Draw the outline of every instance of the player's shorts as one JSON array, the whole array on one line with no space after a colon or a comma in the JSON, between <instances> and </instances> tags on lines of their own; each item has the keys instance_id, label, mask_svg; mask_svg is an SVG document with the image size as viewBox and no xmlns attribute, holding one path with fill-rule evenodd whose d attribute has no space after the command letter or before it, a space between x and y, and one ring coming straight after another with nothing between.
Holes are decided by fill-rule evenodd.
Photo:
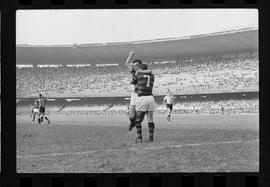
<instances>
[{"instance_id":1,"label":"player's shorts","mask_svg":"<svg viewBox=\"0 0 270 187\"><path fill-rule=\"evenodd\" d=\"M39 109L38 108L34 108L33 111L35 113L39 113Z\"/></svg>"},{"instance_id":2,"label":"player's shorts","mask_svg":"<svg viewBox=\"0 0 270 187\"><path fill-rule=\"evenodd\" d=\"M153 96L140 96L142 97L138 97L136 104L136 111L141 111L145 112L150 111L154 111L155 109L155 100Z\"/></svg>"},{"instance_id":3,"label":"player's shorts","mask_svg":"<svg viewBox=\"0 0 270 187\"><path fill-rule=\"evenodd\" d=\"M45 107L40 107L40 113L45 113Z\"/></svg>"},{"instance_id":4,"label":"player's shorts","mask_svg":"<svg viewBox=\"0 0 270 187\"><path fill-rule=\"evenodd\" d=\"M173 104L166 104L166 107L171 110L173 109Z\"/></svg>"},{"instance_id":5,"label":"player's shorts","mask_svg":"<svg viewBox=\"0 0 270 187\"><path fill-rule=\"evenodd\" d=\"M130 101L130 105L136 105L136 102L138 98L138 94L134 92L132 92Z\"/></svg>"}]
</instances>

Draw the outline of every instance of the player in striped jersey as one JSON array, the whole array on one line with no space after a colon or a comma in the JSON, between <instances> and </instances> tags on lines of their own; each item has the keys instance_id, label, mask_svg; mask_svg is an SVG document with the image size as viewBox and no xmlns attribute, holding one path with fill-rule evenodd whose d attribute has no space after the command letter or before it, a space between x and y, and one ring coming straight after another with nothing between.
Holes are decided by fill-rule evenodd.
<instances>
[{"instance_id":1,"label":"player in striped jersey","mask_svg":"<svg viewBox=\"0 0 270 187\"><path fill-rule=\"evenodd\" d=\"M47 100L48 99L43 96L41 95L43 94L39 94L39 100L38 98L39 106L39 114L38 123L41 124L39 123L43 122L43 117L47 120L48 124L50 124L50 120L48 118L45 114L45 107Z\"/></svg>"},{"instance_id":2,"label":"player in striped jersey","mask_svg":"<svg viewBox=\"0 0 270 187\"><path fill-rule=\"evenodd\" d=\"M149 137L148 142L153 142L154 140L154 130L155 126L153 120L153 113L155 109L155 101L152 92L154 81L154 76L150 70L148 70L148 68L146 64L140 64L142 65L138 65L139 69L136 73L135 77L137 81L138 91L138 98L136 104L136 118L135 123L137 131L137 134L136 143L142 142L142 128L141 124L144 120L145 114L147 115L149 131Z\"/></svg>"},{"instance_id":3,"label":"player in striped jersey","mask_svg":"<svg viewBox=\"0 0 270 187\"><path fill-rule=\"evenodd\" d=\"M163 98L163 102L166 103L167 113L167 120L170 121L171 113L172 113L174 100L175 98L169 88L167 91L167 95Z\"/></svg>"}]
</instances>

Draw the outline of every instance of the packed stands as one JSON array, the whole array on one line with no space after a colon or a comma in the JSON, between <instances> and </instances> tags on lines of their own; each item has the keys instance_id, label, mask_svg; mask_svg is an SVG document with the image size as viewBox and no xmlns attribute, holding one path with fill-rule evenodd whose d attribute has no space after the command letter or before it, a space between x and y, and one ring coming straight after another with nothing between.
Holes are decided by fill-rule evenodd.
<instances>
[{"instance_id":1,"label":"packed stands","mask_svg":"<svg viewBox=\"0 0 270 187\"><path fill-rule=\"evenodd\" d=\"M230 100L209 101L186 102L176 103L175 108L175 113L193 113L212 114L218 114L222 113L222 106L224 109L224 113L227 114L232 114L253 113L259 113L259 100L257 99L253 99L243 100L245 99L239 100L232 99Z\"/></svg>"},{"instance_id":2,"label":"packed stands","mask_svg":"<svg viewBox=\"0 0 270 187\"><path fill-rule=\"evenodd\" d=\"M182 58L179 62L165 63L151 62L151 70L155 73L154 95L161 95L166 93L167 88L170 88L174 94L218 93L225 92L258 91L259 85L259 73L258 53L249 53L244 55L210 56L204 57ZM16 85L17 97L36 97L39 92L45 93L50 97L93 97L102 96L106 97L115 96L129 96L133 86L129 84L130 76L126 67L122 63L117 66L108 66L100 67L93 65L89 67L68 67L64 66L60 67L42 68L38 67L22 68L17 68Z\"/></svg>"}]
</instances>

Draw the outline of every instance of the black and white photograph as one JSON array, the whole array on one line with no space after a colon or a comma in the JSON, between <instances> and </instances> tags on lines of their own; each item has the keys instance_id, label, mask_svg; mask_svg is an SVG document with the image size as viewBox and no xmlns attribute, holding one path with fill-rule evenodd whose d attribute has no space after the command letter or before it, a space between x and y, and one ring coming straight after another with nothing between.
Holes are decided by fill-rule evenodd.
<instances>
[{"instance_id":1,"label":"black and white photograph","mask_svg":"<svg viewBox=\"0 0 270 187\"><path fill-rule=\"evenodd\" d=\"M186 173L211 172L259 172L259 72L258 9L233 9L129 9L17 10L16 15L16 165L18 173Z\"/></svg>"},{"instance_id":2,"label":"black and white photograph","mask_svg":"<svg viewBox=\"0 0 270 187\"><path fill-rule=\"evenodd\" d=\"M1 120L0 123L0 172L1 170L1 155L2 145L1 136L2 138L1 134L2 130L1 124ZM2 49L1 44L1 40L2 42L1 37L0 38L0 88L2 84L1 83L1 73L2 69L1 64L1 47ZM1 10L0 12L0 36L1 36ZM0 91L0 105L1 103L1 89ZM0 108L0 119L1 117L1 106Z\"/></svg>"}]
</instances>

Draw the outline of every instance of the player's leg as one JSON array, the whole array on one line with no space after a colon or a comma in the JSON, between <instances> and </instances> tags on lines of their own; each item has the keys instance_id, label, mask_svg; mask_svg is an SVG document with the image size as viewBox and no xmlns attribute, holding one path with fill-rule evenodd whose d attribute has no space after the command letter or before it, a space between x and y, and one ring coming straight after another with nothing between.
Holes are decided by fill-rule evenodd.
<instances>
[{"instance_id":1,"label":"player's leg","mask_svg":"<svg viewBox=\"0 0 270 187\"><path fill-rule=\"evenodd\" d=\"M130 105L129 110L129 118L130 122L129 129L127 130L131 131L134 126L135 128L136 113L136 105Z\"/></svg>"},{"instance_id":2,"label":"player's leg","mask_svg":"<svg viewBox=\"0 0 270 187\"><path fill-rule=\"evenodd\" d=\"M48 124L50 124L50 120L46 115L44 111L44 117L47 121Z\"/></svg>"},{"instance_id":3,"label":"player's leg","mask_svg":"<svg viewBox=\"0 0 270 187\"><path fill-rule=\"evenodd\" d=\"M50 124L50 120L48 118L45 113L45 107L43 107L43 111L41 112L43 112L43 116L45 119L46 121L47 119L48 124ZM43 117L42 120L43 122Z\"/></svg>"},{"instance_id":4,"label":"player's leg","mask_svg":"<svg viewBox=\"0 0 270 187\"><path fill-rule=\"evenodd\" d=\"M40 122L43 122L44 112L42 110L40 113Z\"/></svg>"},{"instance_id":5,"label":"player's leg","mask_svg":"<svg viewBox=\"0 0 270 187\"><path fill-rule=\"evenodd\" d=\"M35 113L34 108L31 113L32 122L33 121L35 120Z\"/></svg>"},{"instance_id":6,"label":"player's leg","mask_svg":"<svg viewBox=\"0 0 270 187\"><path fill-rule=\"evenodd\" d=\"M42 121L43 123L43 118L45 114L44 111L45 113L44 107L40 107L39 112L39 120L38 118L39 125Z\"/></svg>"},{"instance_id":7,"label":"player's leg","mask_svg":"<svg viewBox=\"0 0 270 187\"><path fill-rule=\"evenodd\" d=\"M33 116L32 121L35 121L36 114L37 116L39 112L37 108L34 108L33 111Z\"/></svg>"},{"instance_id":8,"label":"player's leg","mask_svg":"<svg viewBox=\"0 0 270 187\"><path fill-rule=\"evenodd\" d=\"M153 113L155 109L155 101L153 96L152 96L147 99L149 99L148 104L147 120L148 120L149 136L149 138L148 142L153 142L154 140L154 132L155 126L153 118Z\"/></svg>"},{"instance_id":9,"label":"player's leg","mask_svg":"<svg viewBox=\"0 0 270 187\"><path fill-rule=\"evenodd\" d=\"M143 95L142 97L138 97L136 104L136 118L135 123L137 131L137 136L136 143L138 142L142 142L142 128L141 124L144 118L145 114L145 113L147 110L147 103L145 102L145 98Z\"/></svg>"},{"instance_id":10,"label":"player's leg","mask_svg":"<svg viewBox=\"0 0 270 187\"><path fill-rule=\"evenodd\" d=\"M31 110L30 119L33 115L34 111L31 107Z\"/></svg>"},{"instance_id":11,"label":"player's leg","mask_svg":"<svg viewBox=\"0 0 270 187\"><path fill-rule=\"evenodd\" d=\"M45 107L41 107L40 112L41 110L41 118L40 120L42 123L45 116Z\"/></svg>"},{"instance_id":12,"label":"player's leg","mask_svg":"<svg viewBox=\"0 0 270 187\"><path fill-rule=\"evenodd\" d=\"M169 122L170 120L173 107L173 105L171 104L169 104L168 109L169 110L168 114L168 118L167 118Z\"/></svg>"},{"instance_id":13,"label":"player's leg","mask_svg":"<svg viewBox=\"0 0 270 187\"><path fill-rule=\"evenodd\" d=\"M167 112L167 119L169 122L170 118L170 109L169 104L166 104Z\"/></svg>"},{"instance_id":14,"label":"player's leg","mask_svg":"<svg viewBox=\"0 0 270 187\"><path fill-rule=\"evenodd\" d=\"M49 121L48 117L44 114L45 121L46 119L49 124L50 119Z\"/></svg>"},{"instance_id":15,"label":"player's leg","mask_svg":"<svg viewBox=\"0 0 270 187\"><path fill-rule=\"evenodd\" d=\"M41 121L41 112L39 108L38 118L38 122L40 125Z\"/></svg>"},{"instance_id":16,"label":"player's leg","mask_svg":"<svg viewBox=\"0 0 270 187\"><path fill-rule=\"evenodd\" d=\"M137 134L136 143L141 143L142 141L142 126L141 124L144 118L145 114L145 112L143 111L136 111L136 118L135 122L137 131Z\"/></svg>"},{"instance_id":17,"label":"player's leg","mask_svg":"<svg viewBox=\"0 0 270 187\"><path fill-rule=\"evenodd\" d=\"M153 119L153 111L148 111L147 114L148 125L149 131L149 142L153 142L154 140L154 131L155 125Z\"/></svg>"},{"instance_id":18,"label":"player's leg","mask_svg":"<svg viewBox=\"0 0 270 187\"><path fill-rule=\"evenodd\" d=\"M36 112L33 112L33 116L32 120L34 123L35 120Z\"/></svg>"},{"instance_id":19,"label":"player's leg","mask_svg":"<svg viewBox=\"0 0 270 187\"><path fill-rule=\"evenodd\" d=\"M129 111L129 118L130 122L129 129L127 130L131 131L134 126L135 128L136 112L136 104L138 97L137 93L132 93L131 96Z\"/></svg>"},{"instance_id":20,"label":"player's leg","mask_svg":"<svg viewBox=\"0 0 270 187\"><path fill-rule=\"evenodd\" d=\"M43 119L45 115L44 112L41 112L40 118L40 122L43 122Z\"/></svg>"}]
</instances>

